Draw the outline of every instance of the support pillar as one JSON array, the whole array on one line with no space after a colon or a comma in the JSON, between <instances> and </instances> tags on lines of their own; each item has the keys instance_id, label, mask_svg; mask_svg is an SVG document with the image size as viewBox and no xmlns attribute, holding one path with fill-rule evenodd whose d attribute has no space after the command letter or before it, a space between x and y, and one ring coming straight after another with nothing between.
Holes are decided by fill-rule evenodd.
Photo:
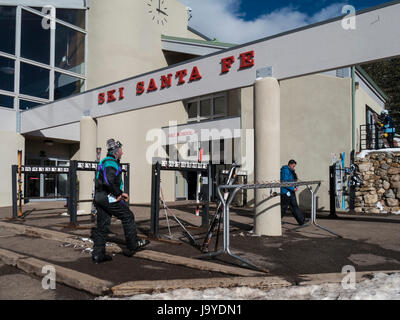
<instances>
[{"instance_id":1,"label":"support pillar","mask_svg":"<svg viewBox=\"0 0 400 320\"><path fill-rule=\"evenodd\" d=\"M96 161L97 133L97 124L93 118L85 116L81 119L80 124L80 144L79 159L83 161ZM93 186L94 172L84 172L80 171L82 172L78 172L79 186L79 200L88 200L92 198ZM79 202L78 209L78 215L89 214L91 213L91 202Z\"/></svg>"},{"instance_id":2,"label":"support pillar","mask_svg":"<svg viewBox=\"0 0 400 320\"><path fill-rule=\"evenodd\" d=\"M254 118L255 140L255 158L255 183L280 180L280 87L277 79L268 77L255 80L255 87ZM280 197L276 197L268 199L270 196L269 190L263 189L255 189L255 210L254 231L256 235L277 236L282 236L280 204Z\"/></svg>"}]
</instances>

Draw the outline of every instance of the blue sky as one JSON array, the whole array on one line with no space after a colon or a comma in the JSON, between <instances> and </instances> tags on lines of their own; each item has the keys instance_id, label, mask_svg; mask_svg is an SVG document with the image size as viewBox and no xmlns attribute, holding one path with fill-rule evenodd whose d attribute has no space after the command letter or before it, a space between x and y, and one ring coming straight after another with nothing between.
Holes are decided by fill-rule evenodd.
<instances>
[{"instance_id":1,"label":"blue sky","mask_svg":"<svg viewBox=\"0 0 400 320\"><path fill-rule=\"evenodd\" d=\"M314 23L322 21L342 15L342 10L345 5L352 5L357 11L376 6L389 1L375 0L320 0L318 1L312 0L208 0L178 0L192 9L192 17L189 22L189 25L211 38L216 38L220 41L237 44L244 43L283 32Z\"/></svg>"},{"instance_id":2,"label":"blue sky","mask_svg":"<svg viewBox=\"0 0 400 320\"><path fill-rule=\"evenodd\" d=\"M321 0L317 1L313 0L285 0L273 1L251 0L247 0L240 3L239 11L246 14L244 17L247 20L253 20L262 14L266 14L283 7L292 7L299 11L303 12L309 15L312 15L326 7L335 3L340 2L346 3L351 5L355 7L357 11L360 10L376 6L386 2L381 0L361 0L343 1Z\"/></svg>"}]
</instances>

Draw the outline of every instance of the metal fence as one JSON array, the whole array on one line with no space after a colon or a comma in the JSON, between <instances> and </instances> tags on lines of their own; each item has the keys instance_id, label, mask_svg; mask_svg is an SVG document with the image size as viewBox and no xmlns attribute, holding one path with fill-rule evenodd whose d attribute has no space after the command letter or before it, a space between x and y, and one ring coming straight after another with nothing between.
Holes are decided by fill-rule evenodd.
<instances>
[{"instance_id":1,"label":"metal fence","mask_svg":"<svg viewBox=\"0 0 400 320\"><path fill-rule=\"evenodd\" d=\"M360 151L367 150L374 150L386 148L385 147L382 137L382 131L377 128L374 124L367 124L365 125L361 125L360 128Z\"/></svg>"}]
</instances>

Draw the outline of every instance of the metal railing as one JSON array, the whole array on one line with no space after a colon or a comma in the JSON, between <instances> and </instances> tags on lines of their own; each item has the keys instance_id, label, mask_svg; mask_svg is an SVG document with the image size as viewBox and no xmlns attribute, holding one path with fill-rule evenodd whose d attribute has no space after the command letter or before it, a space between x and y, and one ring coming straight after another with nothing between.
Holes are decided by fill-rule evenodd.
<instances>
[{"instance_id":1,"label":"metal railing","mask_svg":"<svg viewBox=\"0 0 400 320\"><path fill-rule=\"evenodd\" d=\"M376 150L385 148L385 146L382 137L382 130L380 130L373 124L368 124L364 125L360 125L360 151L367 150Z\"/></svg>"},{"instance_id":2,"label":"metal railing","mask_svg":"<svg viewBox=\"0 0 400 320\"><path fill-rule=\"evenodd\" d=\"M267 182L253 184L231 185L222 185L217 188L218 194L223 207L223 248L218 251L205 254L199 258L213 258L222 254L226 254L239 261L243 265L256 270L266 271L264 270L247 259L239 256L232 253L230 247L230 205L237 192L242 189L248 190L249 189L271 189L285 187L293 187L306 186L311 194L311 217L310 222L302 226L295 228L297 229L313 225L341 238L341 236L326 228L320 225L316 221L316 194L318 191L322 181L304 181L292 182L271 181ZM229 190L229 195L226 200L223 195L223 190ZM317 185L314 191L312 185Z\"/></svg>"}]
</instances>

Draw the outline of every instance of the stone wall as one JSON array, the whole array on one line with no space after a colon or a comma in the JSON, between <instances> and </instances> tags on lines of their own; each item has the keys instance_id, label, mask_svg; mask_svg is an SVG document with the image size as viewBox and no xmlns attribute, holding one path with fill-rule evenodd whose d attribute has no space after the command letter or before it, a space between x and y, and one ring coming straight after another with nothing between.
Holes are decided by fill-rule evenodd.
<instances>
[{"instance_id":1,"label":"stone wall","mask_svg":"<svg viewBox=\"0 0 400 320\"><path fill-rule=\"evenodd\" d=\"M357 157L355 163L359 165L360 176L363 181L363 185L356 190L355 209L355 213L372 213L377 214L400 213L400 152L371 151L363 154L362 157Z\"/></svg>"}]
</instances>

